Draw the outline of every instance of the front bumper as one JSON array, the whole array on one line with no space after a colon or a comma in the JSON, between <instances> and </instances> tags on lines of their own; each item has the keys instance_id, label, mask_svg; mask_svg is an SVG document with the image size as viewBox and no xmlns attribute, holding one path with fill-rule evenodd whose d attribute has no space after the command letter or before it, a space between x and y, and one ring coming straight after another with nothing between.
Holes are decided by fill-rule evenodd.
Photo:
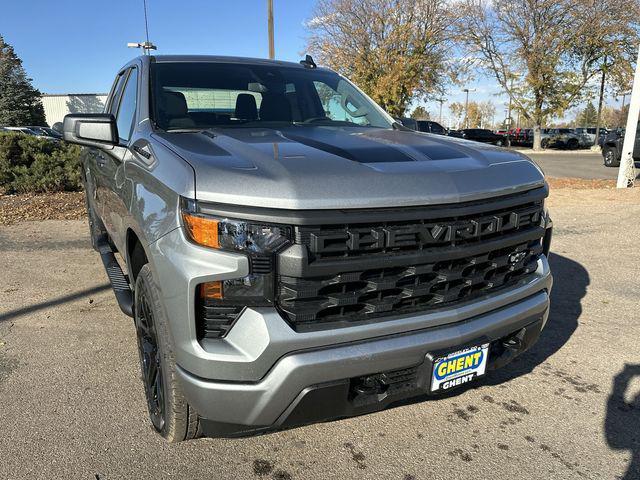
<instances>
[{"instance_id":1,"label":"front bumper","mask_svg":"<svg viewBox=\"0 0 640 480\"><path fill-rule=\"evenodd\" d=\"M363 413L380 409L395 401L428 392L431 368L431 359L436 352L453 351L468 345L492 343L489 368L495 368L508 362L535 342L547 319L549 303L548 290L544 290L506 307L456 323L357 342L348 342L329 347L292 352L280 358L260 381L248 383L211 381L198 377L179 367L177 371L188 400L204 419L203 426L205 434L213 436L226 436L271 429ZM414 383L391 395L379 391L364 400L353 395L353 384L359 377L411 368L416 372ZM518 337L518 343L506 341Z\"/></svg>"}]
</instances>

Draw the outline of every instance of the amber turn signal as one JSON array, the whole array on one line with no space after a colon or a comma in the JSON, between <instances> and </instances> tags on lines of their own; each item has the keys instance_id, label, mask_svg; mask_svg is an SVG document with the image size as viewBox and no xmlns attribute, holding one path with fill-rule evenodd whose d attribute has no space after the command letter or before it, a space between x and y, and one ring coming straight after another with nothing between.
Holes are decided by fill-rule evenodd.
<instances>
[{"instance_id":1,"label":"amber turn signal","mask_svg":"<svg viewBox=\"0 0 640 480\"><path fill-rule=\"evenodd\" d=\"M183 211L182 216L186 230L189 236L195 243L212 248L220 248L218 230L219 224L218 220L190 214Z\"/></svg>"},{"instance_id":2,"label":"amber turn signal","mask_svg":"<svg viewBox=\"0 0 640 480\"><path fill-rule=\"evenodd\" d=\"M213 281L200 284L200 297L204 300L223 300L223 281Z\"/></svg>"}]
</instances>

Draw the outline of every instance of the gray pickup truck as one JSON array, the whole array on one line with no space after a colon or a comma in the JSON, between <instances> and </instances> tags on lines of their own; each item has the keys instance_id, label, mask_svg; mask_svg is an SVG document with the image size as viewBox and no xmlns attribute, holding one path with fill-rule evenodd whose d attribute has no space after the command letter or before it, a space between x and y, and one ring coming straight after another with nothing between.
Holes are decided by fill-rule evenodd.
<instances>
[{"instance_id":1,"label":"gray pickup truck","mask_svg":"<svg viewBox=\"0 0 640 480\"><path fill-rule=\"evenodd\" d=\"M102 114L69 114L64 121L64 140L85 146L81 156L93 247L99 252L122 312L134 318L144 385L152 427L173 443L199 436L237 436L376 411L410 397L439 394L467 384L508 362L535 342L547 320L552 279L547 259L552 228L544 203L549 191L540 168L520 153L468 141L412 131L400 125L342 75L316 65L310 57L300 63L211 56L141 56L119 70Z\"/></svg>"}]
</instances>

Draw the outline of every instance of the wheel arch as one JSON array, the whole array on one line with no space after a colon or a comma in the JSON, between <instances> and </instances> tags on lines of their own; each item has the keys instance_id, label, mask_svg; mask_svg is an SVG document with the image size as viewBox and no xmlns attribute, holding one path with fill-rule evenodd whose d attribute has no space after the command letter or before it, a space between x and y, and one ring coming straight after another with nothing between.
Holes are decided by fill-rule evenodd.
<instances>
[{"instance_id":1,"label":"wheel arch","mask_svg":"<svg viewBox=\"0 0 640 480\"><path fill-rule=\"evenodd\" d=\"M149 262L149 255L143 242L138 235L132 228L128 228L126 234L126 262L130 279L130 283L134 286L138 274L143 266Z\"/></svg>"}]
</instances>

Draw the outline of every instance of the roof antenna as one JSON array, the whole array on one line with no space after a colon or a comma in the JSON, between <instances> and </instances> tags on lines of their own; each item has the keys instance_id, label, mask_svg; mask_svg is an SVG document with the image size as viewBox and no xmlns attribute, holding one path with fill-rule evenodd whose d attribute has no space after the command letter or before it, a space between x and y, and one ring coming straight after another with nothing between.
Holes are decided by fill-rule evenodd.
<instances>
[{"instance_id":1,"label":"roof antenna","mask_svg":"<svg viewBox=\"0 0 640 480\"><path fill-rule=\"evenodd\" d=\"M305 57L305 59L299 62L302 65L306 68L314 69L318 67L317 66L313 59L311 55L307 54Z\"/></svg>"},{"instance_id":2,"label":"roof antenna","mask_svg":"<svg viewBox=\"0 0 640 480\"><path fill-rule=\"evenodd\" d=\"M143 0L144 13L145 25L145 33L146 41L142 43L133 42L126 45L130 48L143 48L143 54L148 55L150 50L157 50L157 48L149 39L148 19L147 12L147 4L146 0Z\"/></svg>"}]
</instances>

